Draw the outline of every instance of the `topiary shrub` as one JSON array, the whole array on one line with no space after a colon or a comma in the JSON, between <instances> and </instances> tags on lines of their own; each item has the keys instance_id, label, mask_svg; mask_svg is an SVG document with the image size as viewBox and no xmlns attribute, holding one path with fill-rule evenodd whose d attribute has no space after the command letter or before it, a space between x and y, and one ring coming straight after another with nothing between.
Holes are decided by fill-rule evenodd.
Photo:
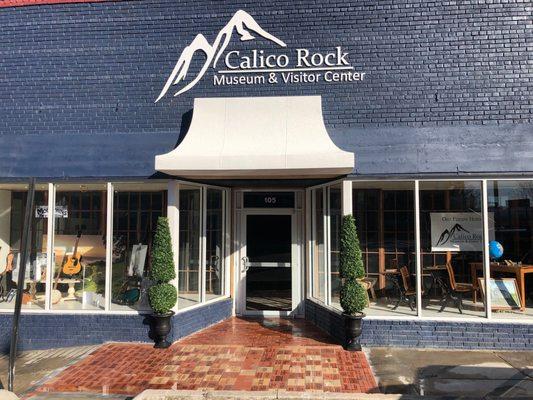
<instances>
[{"instance_id":1,"label":"topiary shrub","mask_svg":"<svg viewBox=\"0 0 533 400\"><path fill-rule=\"evenodd\" d=\"M351 214L343 217L341 224L340 241L340 277L349 280L362 279L365 275L364 267L360 245L356 229L354 217Z\"/></svg>"},{"instance_id":2,"label":"topiary shrub","mask_svg":"<svg viewBox=\"0 0 533 400\"><path fill-rule=\"evenodd\" d=\"M153 244L151 257L152 263L150 273L150 278L155 282L168 282L176 278L175 272L173 255L169 225L167 217L159 217L157 223Z\"/></svg>"},{"instance_id":3,"label":"topiary shrub","mask_svg":"<svg viewBox=\"0 0 533 400\"><path fill-rule=\"evenodd\" d=\"M169 225L167 217L159 217L158 221L151 254L152 262L150 273L150 279L154 282L154 286L150 287L148 292L150 305L154 312L160 314L168 313L175 305L177 301L177 292L175 286L167 282L175 278L175 270Z\"/></svg>"},{"instance_id":4,"label":"topiary shrub","mask_svg":"<svg viewBox=\"0 0 533 400\"><path fill-rule=\"evenodd\" d=\"M149 293L150 305L154 312L160 314L164 314L168 312L173 308L176 303L177 299L177 292L175 286L169 283L160 283L149 288Z\"/></svg>"},{"instance_id":5,"label":"topiary shrub","mask_svg":"<svg viewBox=\"0 0 533 400\"><path fill-rule=\"evenodd\" d=\"M362 312L367 305L368 300L366 290L358 281L354 280L348 280L342 285L340 293L340 303L342 308L345 313L351 315L355 315Z\"/></svg>"},{"instance_id":6,"label":"topiary shrub","mask_svg":"<svg viewBox=\"0 0 533 400\"><path fill-rule=\"evenodd\" d=\"M354 315L362 312L367 304L367 298L366 289L357 281L365 276L360 246L354 219L352 215L343 216L340 235L340 275L342 283L340 294L340 304L346 314Z\"/></svg>"}]
</instances>

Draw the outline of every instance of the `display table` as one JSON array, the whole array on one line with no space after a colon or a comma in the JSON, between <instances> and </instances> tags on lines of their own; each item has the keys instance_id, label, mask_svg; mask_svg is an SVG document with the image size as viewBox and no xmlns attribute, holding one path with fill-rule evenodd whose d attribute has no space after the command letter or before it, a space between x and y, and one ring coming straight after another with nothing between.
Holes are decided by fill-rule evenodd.
<instances>
[{"instance_id":1,"label":"display table","mask_svg":"<svg viewBox=\"0 0 533 400\"><path fill-rule=\"evenodd\" d=\"M500 272L514 274L516 278L520 293L521 299L521 311L525 310L526 301L525 284L525 275L529 273L533 273L533 265L524 264L520 265L516 264L512 265L508 265L503 263L491 262L490 267L490 271ZM472 262L470 264L472 281L474 288L478 289L477 274L477 270L483 270L483 262ZM477 290L474 295L474 304L477 300Z\"/></svg>"},{"instance_id":2,"label":"display table","mask_svg":"<svg viewBox=\"0 0 533 400\"><path fill-rule=\"evenodd\" d=\"M75 296L75 284L80 283L81 283L81 279L67 278L60 278L58 281L59 284L66 284L68 285L68 289L67 296L62 298L62 301L65 301L78 300Z\"/></svg>"},{"instance_id":3,"label":"display table","mask_svg":"<svg viewBox=\"0 0 533 400\"><path fill-rule=\"evenodd\" d=\"M431 276L431 283L429 287L425 291L429 299L431 295L431 290L435 290L435 295L437 295L437 290L440 289L441 295L441 301L445 300L446 294L450 291L447 283L448 277L447 269L445 265L435 265L422 268L423 276Z\"/></svg>"}]
</instances>

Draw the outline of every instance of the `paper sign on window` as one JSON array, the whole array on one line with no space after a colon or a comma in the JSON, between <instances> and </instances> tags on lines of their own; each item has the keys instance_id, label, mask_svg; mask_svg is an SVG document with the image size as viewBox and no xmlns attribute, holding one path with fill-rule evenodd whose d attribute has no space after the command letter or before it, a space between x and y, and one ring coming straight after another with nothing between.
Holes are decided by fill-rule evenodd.
<instances>
[{"instance_id":1,"label":"paper sign on window","mask_svg":"<svg viewBox=\"0 0 533 400\"><path fill-rule=\"evenodd\" d=\"M68 218L68 210L67 206L55 206L55 218ZM37 206L35 210L35 217L38 218L48 218L48 206Z\"/></svg>"},{"instance_id":2,"label":"paper sign on window","mask_svg":"<svg viewBox=\"0 0 533 400\"><path fill-rule=\"evenodd\" d=\"M453 213L448 212L446 213L430 213L431 225L431 236L432 252L445 251L482 251L483 241L483 223L481 213L471 212L461 213L457 212ZM489 212L489 237L493 232L493 215Z\"/></svg>"}]
</instances>

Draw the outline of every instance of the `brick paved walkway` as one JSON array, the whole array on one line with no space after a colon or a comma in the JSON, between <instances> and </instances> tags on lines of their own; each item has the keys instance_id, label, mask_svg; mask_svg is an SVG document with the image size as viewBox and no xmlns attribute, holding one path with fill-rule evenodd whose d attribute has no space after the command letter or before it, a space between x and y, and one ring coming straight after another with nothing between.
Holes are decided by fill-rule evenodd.
<instances>
[{"instance_id":1,"label":"brick paved walkway","mask_svg":"<svg viewBox=\"0 0 533 400\"><path fill-rule=\"evenodd\" d=\"M260 320L232 318L175 343L167 350L157 350L146 344L126 344L112 343L101 346L85 359L70 367L40 387L36 392L82 392L135 395L148 388L157 389L267 390L284 389L294 391L363 392L377 392L377 385L363 352L346 352L326 335L305 321L277 319Z\"/></svg>"}]
</instances>

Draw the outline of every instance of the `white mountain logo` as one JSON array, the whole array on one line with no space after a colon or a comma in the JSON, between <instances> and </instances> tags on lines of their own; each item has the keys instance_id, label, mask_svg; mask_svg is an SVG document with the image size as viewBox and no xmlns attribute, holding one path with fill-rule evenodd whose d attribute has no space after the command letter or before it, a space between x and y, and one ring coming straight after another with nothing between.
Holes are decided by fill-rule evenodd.
<instances>
[{"instance_id":1,"label":"white mountain logo","mask_svg":"<svg viewBox=\"0 0 533 400\"><path fill-rule=\"evenodd\" d=\"M262 29L252 16L242 10L238 10L233 16L228 23L218 34L212 46L202 34L198 34L191 43L182 52L172 72L155 102L157 102L166 94L170 87L184 81L186 77L193 57L198 50L206 54L206 58L205 62L195 78L176 92L173 96L177 96L191 89L203 76L211 65L216 68L217 62L231 40L234 29L240 36L240 41L248 41L256 38L250 33L252 32L283 47L287 47L284 42Z\"/></svg>"}]
</instances>

